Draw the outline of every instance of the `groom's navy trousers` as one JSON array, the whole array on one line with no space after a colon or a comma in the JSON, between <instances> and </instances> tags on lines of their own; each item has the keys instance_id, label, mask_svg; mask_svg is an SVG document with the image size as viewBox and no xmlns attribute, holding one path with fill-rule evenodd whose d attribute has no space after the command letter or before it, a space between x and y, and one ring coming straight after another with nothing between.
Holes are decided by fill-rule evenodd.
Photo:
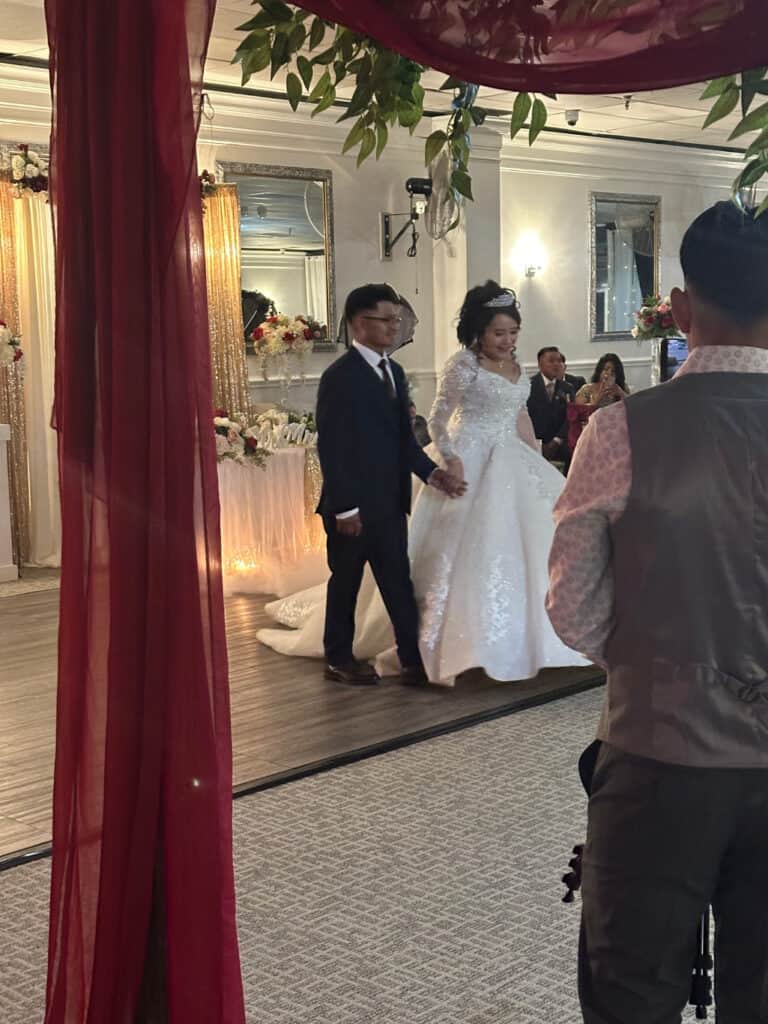
<instances>
[{"instance_id":1,"label":"groom's navy trousers","mask_svg":"<svg viewBox=\"0 0 768 1024\"><path fill-rule=\"evenodd\" d=\"M399 656L404 667L418 667L421 663L418 648L418 618L407 553L407 515L410 511L412 472L425 481L437 466L422 450L413 436L404 371L397 363L389 362L397 393L391 398L382 378L353 347L326 370L320 382L317 405L318 447L324 486L318 508L326 528L328 561L331 575L328 585L324 646L327 660L335 666L350 661L353 654L355 606L366 562L371 567L394 628ZM337 532L336 515L358 508L364 529L359 537L347 537Z\"/></svg>"},{"instance_id":2,"label":"groom's navy trousers","mask_svg":"<svg viewBox=\"0 0 768 1024\"><path fill-rule=\"evenodd\" d=\"M328 584L324 644L327 659L331 664L340 665L352 659L356 601L366 563L370 565L394 629L400 662L403 666L416 667L421 663L418 645L418 617L407 552L407 523L405 515L396 512L390 516L364 525L362 534L357 537L344 536L337 532L335 518L324 517L327 540L328 562L331 574Z\"/></svg>"}]
</instances>

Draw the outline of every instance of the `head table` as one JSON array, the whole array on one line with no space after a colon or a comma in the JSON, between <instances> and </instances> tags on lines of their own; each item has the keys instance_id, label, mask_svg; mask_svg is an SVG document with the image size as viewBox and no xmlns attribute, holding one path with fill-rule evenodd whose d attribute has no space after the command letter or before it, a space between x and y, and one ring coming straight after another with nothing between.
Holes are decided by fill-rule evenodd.
<instances>
[{"instance_id":1,"label":"head table","mask_svg":"<svg viewBox=\"0 0 768 1024\"><path fill-rule=\"evenodd\" d=\"M267 460L264 467L225 459L218 463L222 550L222 566L225 594L248 592L283 596L322 582L327 578L324 531L320 517L314 514L322 482L316 448L296 446L276 449Z\"/></svg>"}]
</instances>

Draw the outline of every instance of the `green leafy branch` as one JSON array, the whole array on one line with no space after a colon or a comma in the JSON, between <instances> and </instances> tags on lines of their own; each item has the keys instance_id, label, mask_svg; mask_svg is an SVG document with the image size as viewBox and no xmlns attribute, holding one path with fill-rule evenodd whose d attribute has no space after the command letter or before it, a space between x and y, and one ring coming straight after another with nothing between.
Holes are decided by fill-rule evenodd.
<instances>
[{"instance_id":1,"label":"green leafy branch","mask_svg":"<svg viewBox=\"0 0 768 1024\"><path fill-rule=\"evenodd\" d=\"M272 79L282 69L287 69L285 87L288 100L294 112L302 102L313 104L313 117L337 103L337 90L344 81L355 86L337 122L353 121L342 147L343 154L357 150L358 167L373 154L378 161L388 143L391 129L398 125L413 133L424 117L425 90L420 80L428 68L381 46L376 41L278 0L253 0L260 11L238 29L246 34L232 60L241 64L243 86L255 75L269 68ZM768 100L753 108L755 99L768 95L766 67L710 81L701 98L715 99L703 128L730 115L740 102L742 118L729 137L734 140L753 131L759 133L745 153L746 165L733 184L734 193L757 184L768 172ZM473 199L470 164L472 128L483 124L489 113L476 102L479 87L451 77L440 87L453 98L445 114L447 126L432 131L425 141L424 162L429 168L446 150L451 170L450 185L457 199ZM546 99L556 99L555 95L522 92L516 95L510 119L510 135L513 139L527 126L529 146L534 143L548 122ZM595 5L606 6L606 0L559 0L558 17L565 22ZM547 42L543 24L527 39L524 57L529 60L546 51ZM519 47L518 35L512 32L509 45ZM759 205L758 214L768 209L768 197ZM627 6L629 0L612 0L617 7ZM508 17L506 6L498 15Z\"/></svg>"},{"instance_id":2,"label":"green leafy branch","mask_svg":"<svg viewBox=\"0 0 768 1024\"><path fill-rule=\"evenodd\" d=\"M753 108L753 103L759 98L768 96L768 68L762 67L741 74L722 77L714 80L708 84L702 95L701 99L714 98L714 103L704 123L704 128L730 115L740 103L742 117L730 134L729 140L735 140L754 131L759 133L744 152L746 165L733 183L734 195L742 189L753 188L768 172L768 99ZM756 216L762 215L768 208L768 195L757 207Z\"/></svg>"},{"instance_id":3,"label":"green leafy branch","mask_svg":"<svg viewBox=\"0 0 768 1024\"><path fill-rule=\"evenodd\" d=\"M332 106L337 101L337 90L342 81L354 82L354 92L338 121L354 120L341 149L344 154L356 150L358 167L373 154L378 160L388 143L390 131L396 124L413 133L425 115L422 76L429 69L383 47L372 39L315 16L309 23L310 13L276 0L257 0L260 11L238 29L247 34L237 49L232 62L241 64L243 86L255 75L269 68L272 79L283 67L288 69L285 85L288 100L294 112L303 101L314 104L313 117ZM484 123L488 113L476 103L477 86L449 77L441 88L453 94L446 127L432 131L425 143L425 165L430 166L445 149L450 159L451 173L450 185L458 198L473 199L469 168L471 129ZM510 125L512 138L529 122L529 145L533 143L547 122L547 107L541 99L522 92L517 98Z\"/></svg>"}]
</instances>

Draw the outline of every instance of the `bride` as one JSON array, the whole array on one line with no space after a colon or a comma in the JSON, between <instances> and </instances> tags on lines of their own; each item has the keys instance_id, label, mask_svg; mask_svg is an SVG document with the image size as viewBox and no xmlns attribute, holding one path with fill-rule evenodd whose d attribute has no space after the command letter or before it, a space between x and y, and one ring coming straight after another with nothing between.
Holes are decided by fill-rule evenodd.
<instances>
[{"instance_id":1,"label":"bride","mask_svg":"<svg viewBox=\"0 0 768 1024\"><path fill-rule=\"evenodd\" d=\"M530 386L515 357L521 319L515 294L491 281L468 292L461 310L457 332L461 348L444 365L428 424L433 443L426 453L468 487L465 497L452 501L433 488L423 486L416 500L409 529L411 572L420 613L420 650L429 681L452 685L457 674L479 667L494 681L530 679L543 667L584 665L588 662L559 642L545 612L548 555L553 533L552 508L564 485L564 478L541 456L526 406ZM281 653L297 656L323 657L325 585L267 604L266 611L281 624L293 628L260 630L257 639ZM380 676L400 673L390 622L372 575L367 569L357 604L354 655L361 660L375 659Z\"/></svg>"}]
</instances>

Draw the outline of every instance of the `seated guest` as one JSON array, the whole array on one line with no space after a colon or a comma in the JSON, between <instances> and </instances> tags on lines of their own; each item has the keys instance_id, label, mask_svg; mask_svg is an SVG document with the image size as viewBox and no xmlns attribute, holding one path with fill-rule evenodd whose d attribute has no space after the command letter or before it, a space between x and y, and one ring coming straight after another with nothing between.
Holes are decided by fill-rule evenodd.
<instances>
[{"instance_id":1,"label":"seated guest","mask_svg":"<svg viewBox=\"0 0 768 1024\"><path fill-rule=\"evenodd\" d=\"M587 383L585 378L580 376L569 374L567 371L567 363L565 354L560 351L561 365L561 372L559 379L565 380L574 390L576 392Z\"/></svg>"},{"instance_id":2,"label":"seated guest","mask_svg":"<svg viewBox=\"0 0 768 1024\"><path fill-rule=\"evenodd\" d=\"M592 377L591 383L583 385L576 394L575 403L600 407L623 400L629 393L626 383L624 367L619 357L612 353L607 353L599 359Z\"/></svg>"},{"instance_id":3,"label":"seated guest","mask_svg":"<svg viewBox=\"0 0 768 1024\"><path fill-rule=\"evenodd\" d=\"M561 354L556 346L549 346L541 349L538 353L539 372L531 378L530 394L527 406L536 437L542 444L542 454L550 461L561 462L567 465L570 459L570 451L567 440L568 426L566 412L568 404L573 400L574 392L570 384L558 376L562 373Z\"/></svg>"},{"instance_id":4,"label":"seated guest","mask_svg":"<svg viewBox=\"0 0 768 1024\"><path fill-rule=\"evenodd\" d=\"M432 442L428 431L426 418L418 414L415 403L410 402L409 407L409 411L413 432L419 445L423 448L427 446Z\"/></svg>"},{"instance_id":5,"label":"seated guest","mask_svg":"<svg viewBox=\"0 0 768 1024\"><path fill-rule=\"evenodd\" d=\"M574 401L567 411L569 449L573 451L591 413L597 409L622 400L630 393L626 383L623 365L619 357L611 352L601 357L596 366L591 383L585 384L577 391Z\"/></svg>"}]
</instances>

